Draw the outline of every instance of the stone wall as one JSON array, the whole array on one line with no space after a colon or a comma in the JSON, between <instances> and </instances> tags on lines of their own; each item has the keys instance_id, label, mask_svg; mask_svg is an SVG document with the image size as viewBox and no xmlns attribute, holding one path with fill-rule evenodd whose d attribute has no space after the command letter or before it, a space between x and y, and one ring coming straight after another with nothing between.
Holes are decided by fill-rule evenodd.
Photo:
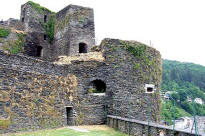
<instances>
[{"instance_id":1,"label":"stone wall","mask_svg":"<svg viewBox=\"0 0 205 136\"><path fill-rule=\"evenodd\" d=\"M39 91L40 87L46 86L44 90L49 90L55 94L57 92L62 92L60 96L57 97L59 101L63 101L59 105L55 103L49 106L57 108L59 113L63 113L72 106L75 111L71 114L77 116L73 124L105 124L107 113L111 115L118 113L118 116L127 117L131 114L132 118L142 120L148 120L148 101L151 102L151 120L157 122L159 121L160 98L159 91L161 80L161 57L158 51L139 42L132 42L113 39L105 39L100 46L92 49L94 51L101 51L104 58L100 61L94 60L72 60L71 63L58 65L53 63L18 55L11 55L0 52L0 66L7 70L9 70L11 74L16 72L18 76L14 80L18 88L18 78L23 76L21 73L26 73L29 75L22 79L26 84L26 88L30 90L36 91L39 95L38 99L44 99L43 92ZM75 75L76 78L76 92L77 100L70 104L70 99L66 97L66 89L69 85L73 86L73 82L68 82L66 86L62 80L68 80ZM93 82L97 80L102 81L105 85L105 93L93 93L89 90L95 89ZM145 94L145 84L155 84L155 92L151 94ZM39 121L37 119L33 122L31 121L21 128L28 128ZM32 86L27 86L28 84L37 83L39 88L32 88ZM62 120L67 118L60 114L55 117L62 119ZM1 80L9 80L9 76L2 76ZM10 130L18 130L18 126L13 126ZM18 120L24 116L20 117L14 117ZM131 103L131 111L128 110ZM66 124L62 122L61 126ZM54 81L59 83L53 84ZM38 80L34 80L33 78L37 78ZM9 84L4 85L9 87ZM24 110L28 109L26 106ZM40 84L36 81L40 81ZM25 118L29 120L26 116Z\"/></svg>"},{"instance_id":2,"label":"stone wall","mask_svg":"<svg viewBox=\"0 0 205 136\"><path fill-rule=\"evenodd\" d=\"M54 56L58 57L64 55L69 56L74 55L79 53L79 43L85 43L87 46L87 52L90 52L91 48L95 45L95 33L94 20L94 16L93 9L89 8L72 5L69 5L60 11L56 14L56 18L55 37L55 52L53 52Z\"/></svg>"},{"instance_id":3,"label":"stone wall","mask_svg":"<svg viewBox=\"0 0 205 136\"><path fill-rule=\"evenodd\" d=\"M79 53L79 44L82 43L86 44L87 51L88 53L95 44L95 37L94 16L93 9L89 8L72 5L66 7L57 13L53 13L47 9L37 4L38 3L27 2L26 4L22 5L21 10L21 21L24 26L24 30L27 34L24 54L30 56L38 57L38 58L51 61L55 60L58 56L67 55L67 56L74 55ZM49 24L47 23L51 23L49 28L45 28L43 25ZM39 56L38 50L39 45L42 49ZM53 29L49 32L45 31L48 29ZM49 22L53 16L53 22ZM53 38L51 41L49 38L49 36ZM56 28L52 28L52 24ZM54 32L51 31L56 31Z\"/></svg>"},{"instance_id":4,"label":"stone wall","mask_svg":"<svg viewBox=\"0 0 205 136\"><path fill-rule=\"evenodd\" d=\"M62 75L66 76L67 74L67 68L66 70L65 66L55 65L54 64L50 62L44 61L34 58L26 56L20 55L13 55L5 53L4 52L0 50L0 65L4 65L4 67L9 68L16 70L19 70L27 72L36 72L44 74L53 75Z\"/></svg>"},{"instance_id":5,"label":"stone wall","mask_svg":"<svg viewBox=\"0 0 205 136\"><path fill-rule=\"evenodd\" d=\"M67 74L67 77L55 76L46 75L37 73L25 72L18 70L8 69L1 65L0 70L0 92L1 90L0 97L0 128L5 130L3 132L8 132L30 129L35 129L51 127L58 127L67 124L66 109L65 107L68 106L73 107L72 112L79 110L76 104L78 103L77 94L77 81L76 76ZM77 119L78 115L74 113L70 119L73 125Z\"/></svg>"},{"instance_id":6,"label":"stone wall","mask_svg":"<svg viewBox=\"0 0 205 136\"><path fill-rule=\"evenodd\" d=\"M52 58L52 47L48 41L48 37L47 35L45 40L43 36L47 34L46 33L45 29L42 24L47 23L51 15L51 11L47 10L40 9L44 7L40 7L40 5L38 8L32 5L32 3L28 2L27 3L21 6L21 13L20 20L24 26L24 30L26 34L26 41L24 50L24 54L30 56L38 57L43 59L48 60ZM38 56L38 46L42 47L42 49L40 52L40 56ZM46 22L44 22L44 18L46 15Z\"/></svg>"},{"instance_id":7,"label":"stone wall","mask_svg":"<svg viewBox=\"0 0 205 136\"><path fill-rule=\"evenodd\" d=\"M103 74L108 75L107 82L111 88L106 92L112 95L109 99L108 106L109 107L108 114L112 115L117 112L118 116L125 117L132 116L132 118L143 120L148 120L148 107L149 102L151 105L151 120L158 122L160 119L159 115L160 105L160 97L161 71L161 58L160 53L156 50L141 43L124 41L118 40L108 39L103 41L101 46L103 47L105 57L108 64L108 70ZM145 93L145 84L153 84L155 87L155 92L151 94Z\"/></svg>"},{"instance_id":8,"label":"stone wall","mask_svg":"<svg viewBox=\"0 0 205 136\"><path fill-rule=\"evenodd\" d=\"M107 107L107 113L113 115L117 110L118 116L127 117L131 115L134 119L147 120L148 118L148 104L151 103L151 120L156 122L160 121L159 113L160 107L160 96L161 70L161 57L158 51L141 43L124 41L113 39L105 39L100 46L102 52L105 59L106 60L102 62L96 61L89 61L85 62L77 61L72 61L72 65L68 65L69 72L75 74L78 78L79 85L78 86L78 94L82 107L97 105L101 108ZM104 101L98 104L95 103L100 101L90 101L91 95L88 90L92 87L91 83L95 80L99 80L103 81L106 85L106 90L105 95L101 96ZM139 47L144 46L147 48L143 51L144 55L138 58L128 51L126 49L130 46ZM156 91L152 94L146 94L144 88L146 83L149 84L154 84ZM105 108L100 110L99 115L103 116ZM82 111L82 114L87 114L87 111ZM92 120L92 118L87 118L87 120ZM131 111L129 110L131 103ZM91 96L94 97L101 97L99 96ZM138 48L135 49L138 50Z\"/></svg>"}]
</instances>

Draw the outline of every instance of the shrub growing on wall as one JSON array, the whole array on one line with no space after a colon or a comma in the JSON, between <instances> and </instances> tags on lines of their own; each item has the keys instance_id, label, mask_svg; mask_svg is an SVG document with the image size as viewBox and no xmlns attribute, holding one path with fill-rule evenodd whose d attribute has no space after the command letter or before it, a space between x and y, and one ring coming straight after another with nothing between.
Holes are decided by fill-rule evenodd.
<instances>
[{"instance_id":1,"label":"shrub growing on wall","mask_svg":"<svg viewBox=\"0 0 205 136\"><path fill-rule=\"evenodd\" d=\"M8 36L10 33L11 32L10 29L8 29L0 28L0 38L4 38L8 37Z\"/></svg>"},{"instance_id":2,"label":"shrub growing on wall","mask_svg":"<svg viewBox=\"0 0 205 136\"><path fill-rule=\"evenodd\" d=\"M41 24L44 28L46 32L46 34L48 37L49 43L53 43L52 42L54 38L55 26L56 21L55 18L55 13L52 13L50 17L50 18L47 23L42 23L41 21Z\"/></svg>"},{"instance_id":3,"label":"shrub growing on wall","mask_svg":"<svg viewBox=\"0 0 205 136\"><path fill-rule=\"evenodd\" d=\"M32 1L28 1L28 5L29 4L34 8L40 13L44 12L42 11L47 11L52 12L50 10L46 8L41 6L40 4L36 3L35 3Z\"/></svg>"},{"instance_id":4,"label":"shrub growing on wall","mask_svg":"<svg viewBox=\"0 0 205 136\"><path fill-rule=\"evenodd\" d=\"M24 44L25 46L25 41L24 36L26 35L22 34L18 34L17 37L18 35L18 39L14 41L8 42L8 45L3 46L3 49L7 51L12 54L17 54L21 52L23 52Z\"/></svg>"}]
</instances>

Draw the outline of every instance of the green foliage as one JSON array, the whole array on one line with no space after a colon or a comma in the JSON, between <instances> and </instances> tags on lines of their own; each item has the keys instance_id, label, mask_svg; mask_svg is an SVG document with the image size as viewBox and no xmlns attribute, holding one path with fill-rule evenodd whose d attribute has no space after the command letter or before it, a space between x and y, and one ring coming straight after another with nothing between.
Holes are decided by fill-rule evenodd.
<instances>
[{"instance_id":1,"label":"green foliage","mask_svg":"<svg viewBox=\"0 0 205 136\"><path fill-rule=\"evenodd\" d=\"M18 39L12 42L8 42L8 45L7 46L3 46L3 49L8 51L9 53L13 54L17 54L21 52L23 52L24 47L25 43L24 35L25 36L24 34L18 34L17 37L18 35Z\"/></svg>"},{"instance_id":2,"label":"green foliage","mask_svg":"<svg viewBox=\"0 0 205 136\"><path fill-rule=\"evenodd\" d=\"M7 36L11 33L10 29L8 29L0 28L0 38L4 38L9 37Z\"/></svg>"},{"instance_id":3,"label":"green foliage","mask_svg":"<svg viewBox=\"0 0 205 136\"><path fill-rule=\"evenodd\" d=\"M118 65L114 65L115 70L116 69L121 67Z\"/></svg>"},{"instance_id":4,"label":"green foliage","mask_svg":"<svg viewBox=\"0 0 205 136\"><path fill-rule=\"evenodd\" d=\"M198 104L194 103L192 106L192 103L187 101L187 95L193 99L197 98L201 98L204 102L205 100L205 94L204 96L205 88L205 67L200 65L198 65L191 63L183 63L175 61L165 60L163 60L163 74L162 91L174 91L178 93L173 93L171 96L175 99L177 106L183 109L188 113L193 115L194 111L193 106L195 109L196 114L201 116L205 116L205 106L203 105Z\"/></svg>"},{"instance_id":5,"label":"green foliage","mask_svg":"<svg viewBox=\"0 0 205 136\"><path fill-rule=\"evenodd\" d=\"M39 103L39 99L38 98L34 98L33 101L36 105Z\"/></svg>"},{"instance_id":6,"label":"green foliage","mask_svg":"<svg viewBox=\"0 0 205 136\"><path fill-rule=\"evenodd\" d=\"M55 13L52 13L47 23L42 23L41 21L41 23L44 28L46 32L46 34L48 37L49 43L53 43L52 42L54 38L55 28L56 19L55 18Z\"/></svg>"},{"instance_id":7,"label":"green foliage","mask_svg":"<svg viewBox=\"0 0 205 136\"><path fill-rule=\"evenodd\" d=\"M205 67L203 66L191 63L183 63L175 61L165 60L163 60L163 84L169 85L167 84L174 81L176 83L181 86L184 82L188 82L194 84L192 85L198 86L201 90L205 92Z\"/></svg>"},{"instance_id":8,"label":"green foliage","mask_svg":"<svg viewBox=\"0 0 205 136\"><path fill-rule=\"evenodd\" d=\"M129 42L124 41L120 41L120 44L124 46L125 49L137 58L144 58L146 55L146 45L142 44L138 45L133 44L132 46Z\"/></svg>"},{"instance_id":9,"label":"green foliage","mask_svg":"<svg viewBox=\"0 0 205 136\"><path fill-rule=\"evenodd\" d=\"M32 1L28 1L28 4L32 6L34 8L40 13L43 13L45 11L52 12L50 10L46 8L41 6L40 4L36 3L35 3Z\"/></svg>"},{"instance_id":10,"label":"green foliage","mask_svg":"<svg viewBox=\"0 0 205 136\"><path fill-rule=\"evenodd\" d=\"M162 107L161 111L160 115L161 113L161 119L169 123L170 125L174 123L172 121L174 118L174 112L175 114L175 119L177 119L184 116L192 116L184 110L177 106L176 105L176 110L175 107L174 108L173 103L169 101L170 102L162 103Z\"/></svg>"},{"instance_id":11,"label":"green foliage","mask_svg":"<svg viewBox=\"0 0 205 136\"><path fill-rule=\"evenodd\" d=\"M135 63L134 65L134 69L137 71L139 69L140 65L139 63Z\"/></svg>"},{"instance_id":12,"label":"green foliage","mask_svg":"<svg viewBox=\"0 0 205 136\"><path fill-rule=\"evenodd\" d=\"M178 101L180 98L179 94L175 92L171 94L171 97L176 101Z\"/></svg>"},{"instance_id":13,"label":"green foliage","mask_svg":"<svg viewBox=\"0 0 205 136\"><path fill-rule=\"evenodd\" d=\"M131 54L137 58L135 59L142 60L141 64L142 63L145 63L146 65L151 66L155 63L152 59L150 59L147 53L147 46L141 43L137 44L136 43L132 43L125 41L120 41L120 44ZM134 68L136 70L138 70L139 66L138 68L138 65L135 65Z\"/></svg>"},{"instance_id":14,"label":"green foliage","mask_svg":"<svg viewBox=\"0 0 205 136\"><path fill-rule=\"evenodd\" d=\"M110 45L107 47L109 47L111 51L117 51L117 48L114 46Z\"/></svg>"}]
</instances>

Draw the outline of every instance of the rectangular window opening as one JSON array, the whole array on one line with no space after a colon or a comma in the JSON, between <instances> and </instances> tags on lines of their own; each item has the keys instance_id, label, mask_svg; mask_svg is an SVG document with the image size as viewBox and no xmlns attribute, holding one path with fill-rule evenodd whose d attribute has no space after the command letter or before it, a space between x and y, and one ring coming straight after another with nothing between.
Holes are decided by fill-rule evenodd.
<instances>
[{"instance_id":1,"label":"rectangular window opening","mask_svg":"<svg viewBox=\"0 0 205 136\"><path fill-rule=\"evenodd\" d=\"M47 36L48 35L44 34L44 40L47 40Z\"/></svg>"},{"instance_id":2,"label":"rectangular window opening","mask_svg":"<svg viewBox=\"0 0 205 136\"><path fill-rule=\"evenodd\" d=\"M155 90L155 85L151 84L145 84L145 93L154 93L156 89Z\"/></svg>"},{"instance_id":3,"label":"rectangular window opening","mask_svg":"<svg viewBox=\"0 0 205 136\"><path fill-rule=\"evenodd\" d=\"M48 22L47 21L47 15L44 15L44 23Z\"/></svg>"}]
</instances>

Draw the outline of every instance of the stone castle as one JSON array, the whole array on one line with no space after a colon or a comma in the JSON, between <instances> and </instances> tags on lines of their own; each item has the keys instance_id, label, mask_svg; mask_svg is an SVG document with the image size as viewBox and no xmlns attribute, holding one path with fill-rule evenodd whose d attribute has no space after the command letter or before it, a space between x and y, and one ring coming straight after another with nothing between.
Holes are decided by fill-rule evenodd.
<instances>
[{"instance_id":1,"label":"stone castle","mask_svg":"<svg viewBox=\"0 0 205 136\"><path fill-rule=\"evenodd\" d=\"M125 118L129 117L144 121L148 120L148 103L151 103L151 121L156 122L160 122L160 89L162 69L161 68L161 54L155 49L139 42L133 41L127 41L105 38L100 45L95 45L95 35L94 16L93 9L72 5L67 6L56 14L43 7L30 1L21 6L21 13L20 20L11 20L7 22L2 22L1 27L11 28L12 32L6 40L14 33L23 32L25 41L23 53L13 54L0 50L0 133L13 132L24 130L57 127L69 125L96 124L104 124L107 120L107 115L116 115Z\"/></svg>"},{"instance_id":2,"label":"stone castle","mask_svg":"<svg viewBox=\"0 0 205 136\"><path fill-rule=\"evenodd\" d=\"M21 22L23 23L24 29L27 35L26 40L25 48L24 49L24 53L29 56L40 57L46 60L53 60L61 56L68 56L75 55L79 53L86 53L91 51L91 49L95 44L95 35L94 18L93 9L89 8L79 7L81 6L70 5L66 7L57 13L55 14L50 11L46 9L40 9L36 10L29 1L21 7ZM54 21L55 19L55 26L53 25ZM49 25L46 27L45 29L45 25Z\"/></svg>"}]
</instances>

